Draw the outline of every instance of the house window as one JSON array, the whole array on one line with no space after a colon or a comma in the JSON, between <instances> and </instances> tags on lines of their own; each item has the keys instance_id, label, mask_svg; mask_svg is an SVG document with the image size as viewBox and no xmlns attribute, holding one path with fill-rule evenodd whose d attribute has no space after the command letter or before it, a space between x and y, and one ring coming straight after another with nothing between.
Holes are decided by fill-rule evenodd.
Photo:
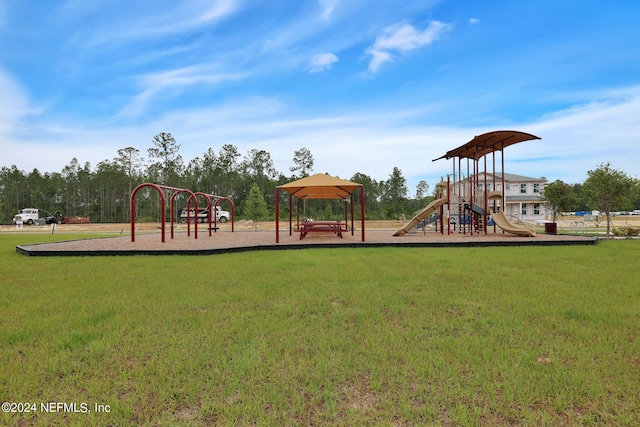
<instances>
[{"instance_id":1,"label":"house window","mask_svg":"<svg viewBox=\"0 0 640 427\"><path fill-rule=\"evenodd\" d=\"M509 191L510 189L510 184L506 183L508 184L505 184L506 190Z\"/></svg>"},{"instance_id":2,"label":"house window","mask_svg":"<svg viewBox=\"0 0 640 427\"><path fill-rule=\"evenodd\" d=\"M520 193L522 194L526 194L527 186L527 184L525 183L521 184L520 185Z\"/></svg>"},{"instance_id":3,"label":"house window","mask_svg":"<svg viewBox=\"0 0 640 427\"><path fill-rule=\"evenodd\" d=\"M523 215L527 215L527 204L525 203L524 202L521 206L521 214Z\"/></svg>"},{"instance_id":4,"label":"house window","mask_svg":"<svg viewBox=\"0 0 640 427\"><path fill-rule=\"evenodd\" d=\"M533 186L533 190L534 194L536 194L540 193L540 184L538 183L534 183Z\"/></svg>"},{"instance_id":5,"label":"house window","mask_svg":"<svg viewBox=\"0 0 640 427\"><path fill-rule=\"evenodd\" d=\"M540 215L540 204L538 203L534 203L533 205L533 209L534 215Z\"/></svg>"}]
</instances>

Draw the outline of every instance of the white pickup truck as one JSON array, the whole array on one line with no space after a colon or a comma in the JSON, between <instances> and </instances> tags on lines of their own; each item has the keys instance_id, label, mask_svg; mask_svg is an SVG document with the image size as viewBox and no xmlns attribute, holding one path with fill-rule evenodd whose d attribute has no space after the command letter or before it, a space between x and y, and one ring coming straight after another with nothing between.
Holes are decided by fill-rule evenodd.
<instances>
[{"instance_id":1,"label":"white pickup truck","mask_svg":"<svg viewBox=\"0 0 640 427\"><path fill-rule=\"evenodd\" d=\"M194 223L197 216L197 220L200 224L208 221L208 208L198 209L197 215L195 215L195 210L192 208L189 213L185 207L179 213L179 223L186 223L189 216L191 222ZM221 210L220 207L216 207L216 221L221 223L225 223L229 220L230 216L229 212Z\"/></svg>"}]
</instances>

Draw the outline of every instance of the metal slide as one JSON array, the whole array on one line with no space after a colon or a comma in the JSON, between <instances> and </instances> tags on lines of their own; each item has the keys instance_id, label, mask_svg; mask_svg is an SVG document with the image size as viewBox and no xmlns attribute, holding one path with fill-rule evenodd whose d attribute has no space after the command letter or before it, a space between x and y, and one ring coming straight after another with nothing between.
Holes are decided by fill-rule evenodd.
<instances>
[{"instance_id":1,"label":"metal slide","mask_svg":"<svg viewBox=\"0 0 640 427\"><path fill-rule=\"evenodd\" d=\"M417 225L428 216L432 213L439 207L447 202L447 198L445 197L433 201L423 209L416 214L410 221L401 228L396 231L392 236L402 236L408 232Z\"/></svg>"},{"instance_id":2,"label":"metal slide","mask_svg":"<svg viewBox=\"0 0 640 427\"><path fill-rule=\"evenodd\" d=\"M519 226L509 222L504 213L501 210L497 213L490 211L491 217L496 225L506 232L517 235L521 236L536 237L536 231L531 229Z\"/></svg>"}]
</instances>

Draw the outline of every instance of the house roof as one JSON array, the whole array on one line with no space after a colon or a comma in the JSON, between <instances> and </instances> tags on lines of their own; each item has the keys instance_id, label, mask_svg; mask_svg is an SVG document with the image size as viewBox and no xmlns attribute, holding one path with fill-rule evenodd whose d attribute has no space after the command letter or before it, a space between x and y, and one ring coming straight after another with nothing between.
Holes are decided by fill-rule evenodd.
<instances>
[{"instance_id":1,"label":"house roof","mask_svg":"<svg viewBox=\"0 0 640 427\"><path fill-rule=\"evenodd\" d=\"M297 180L277 187L300 199L346 199L357 189L361 188L363 185L328 175L319 173L314 175Z\"/></svg>"},{"instance_id":2,"label":"house roof","mask_svg":"<svg viewBox=\"0 0 640 427\"><path fill-rule=\"evenodd\" d=\"M432 161L457 157L477 160L490 153L497 151L501 151L508 146L521 142L540 138L534 135L517 131L504 130L500 131L494 131L477 136L467 143L455 149L449 151L444 155Z\"/></svg>"},{"instance_id":3,"label":"house roof","mask_svg":"<svg viewBox=\"0 0 640 427\"><path fill-rule=\"evenodd\" d=\"M543 182L541 183L547 182L547 179L543 177L541 178L536 178L520 175L508 173L504 173L504 178L506 183L523 182ZM502 179L502 173L500 172L493 173L489 172L482 172L478 174L481 176L484 174L495 177L497 179Z\"/></svg>"}]
</instances>

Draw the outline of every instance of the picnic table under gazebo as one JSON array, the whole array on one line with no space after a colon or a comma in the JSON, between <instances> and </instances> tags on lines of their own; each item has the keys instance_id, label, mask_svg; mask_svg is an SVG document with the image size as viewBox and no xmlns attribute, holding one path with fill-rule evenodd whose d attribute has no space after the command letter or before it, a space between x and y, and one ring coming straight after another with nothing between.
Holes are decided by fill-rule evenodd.
<instances>
[{"instance_id":1,"label":"picnic table under gazebo","mask_svg":"<svg viewBox=\"0 0 640 427\"><path fill-rule=\"evenodd\" d=\"M276 243L279 243L279 213L280 191L286 191L289 195L289 234L292 235L294 228L292 215L293 211L293 198L300 200L322 199L345 200L345 219L344 224L340 221L300 221L299 209L296 210L296 218L295 231L301 233L301 239L311 232L330 232L342 237L342 233L348 231L349 217L350 212L351 231L354 235L354 202L353 196L359 189L360 195L362 241L365 241L364 185L328 175L319 173L276 187ZM348 201L350 205L350 210L346 208Z\"/></svg>"}]
</instances>

